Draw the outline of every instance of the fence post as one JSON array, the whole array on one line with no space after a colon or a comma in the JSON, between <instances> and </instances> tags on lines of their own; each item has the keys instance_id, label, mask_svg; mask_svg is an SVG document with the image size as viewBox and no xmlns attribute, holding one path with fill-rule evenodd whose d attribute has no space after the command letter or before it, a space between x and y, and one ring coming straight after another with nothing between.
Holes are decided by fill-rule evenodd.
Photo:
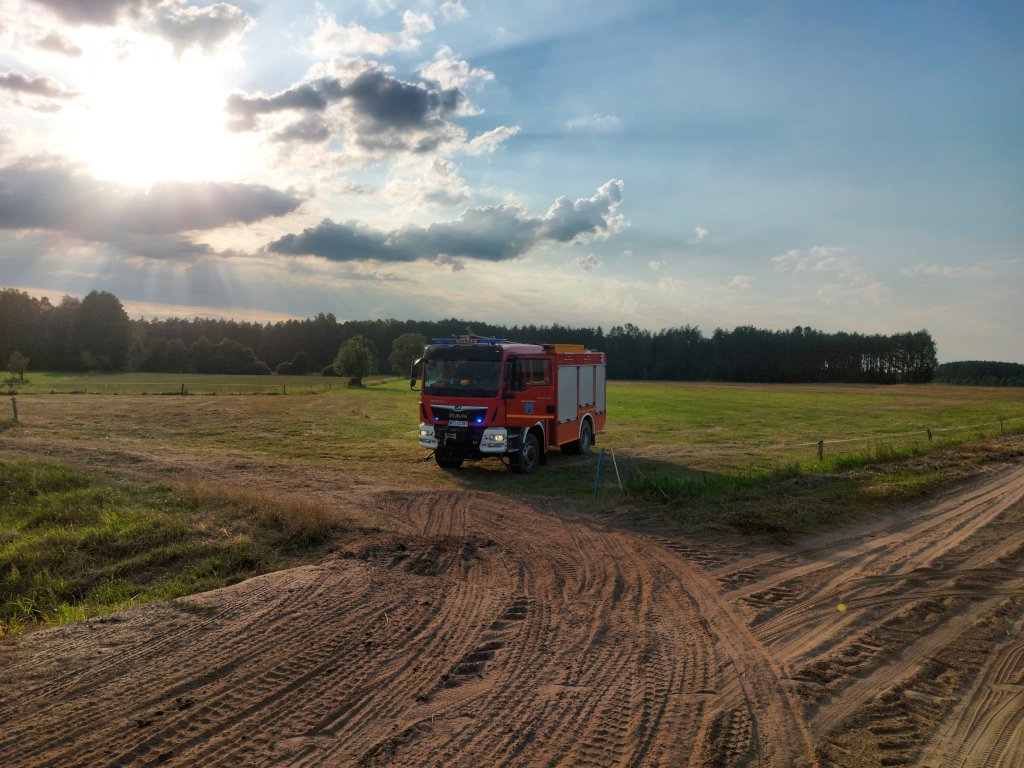
<instances>
[{"instance_id":1,"label":"fence post","mask_svg":"<svg viewBox=\"0 0 1024 768\"><path fill-rule=\"evenodd\" d=\"M597 468L595 477L594 494L594 498L597 498L599 491L603 484L603 480L605 460L605 449L601 448L599 454Z\"/></svg>"},{"instance_id":2,"label":"fence post","mask_svg":"<svg viewBox=\"0 0 1024 768\"><path fill-rule=\"evenodd\" d=\"M11 401L13 413L13 418L14 422L18 422L18 415L16 397L12 396Z\"/></svg>"},{"instance_id":3,"label":"fence post","mask_svg":"<svg viewBox=\"0 0 1024 768\"><path fill-rule=\"evenodd\" d=\"M283 393L285 396L287 393L287 389L286 385L282 385Z\"/></svg>"},{"instance_id":4,"label":"fence post","mask_svg":"<svg viewBox=\"0 0 1024 768\"><path fill-rule=\"evenodd\" d=\"M1004 429L1003 428L1003 422L1002 418L999 422L1000 426L1000 433L1003 433Z\"/></svg>"},{"instance_id":5,"label":"fence post","mask_svg":"<svg viewBox=\"0 0 1024 768\"><path fill-rule=\"evenodd\" d=\"M820 440L818 443L817 453L817 457L819 461L823 460L823 453L824 441Z\"/></svg>"},{"instance_id":6,"label":"fence post","mask_svg":"<svg viewBox=\"0 0 1024 768\"><path fill-rule=\"evenodd\" d=\"M931 443L933 442L933 438L932 431L930 428L927 431L928 442Z\"/></svg>"}]
</instances>

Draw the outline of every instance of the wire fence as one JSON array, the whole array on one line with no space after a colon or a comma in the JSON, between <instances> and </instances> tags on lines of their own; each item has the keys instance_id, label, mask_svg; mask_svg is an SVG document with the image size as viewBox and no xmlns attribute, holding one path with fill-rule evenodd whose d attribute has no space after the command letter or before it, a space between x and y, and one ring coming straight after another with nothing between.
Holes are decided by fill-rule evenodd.
<instances>
[{"instance_id":1,"label":"wire fence","mask_svg":"<svg viewBox=\"0 0 1024 768\"><path fill-rule=\"evenodd\" d=\"M266 378L240 376L219 378L212 376L208 379L193 379L160 381L143 379L113 380L74 378L58 382L31 382L12 385L0 390L2 395L154 395L320 395L335 391L344 391L350 387L345 377L319 379L315 377L296 377L283 381L266 382ZM373 386L395 381L395 377L375 378L364 381L366 386Z\"/></svg>"},{"instance_id":2,"label":"wire fence","mask_svg":"<svg viewBox=\"0 0 1024 768\"><path fill-rule=\"evenodd\" d=\"M904 432L879 433L853 437L789 443L752 443L724 445L720 447L696 448L677 448L634 454L632 458L651 460L678 458L701 458L758 453L793 453L805 450L815 450L818 459L823 459L828 447L861 443L866 445L904 442L924 439L931 444L940 434L977 430L988 430L994 432L1016 431L1020 427L1024 427L1024 415L984 422L962 425L917 429Z\"/></svg>"}]
</instances>

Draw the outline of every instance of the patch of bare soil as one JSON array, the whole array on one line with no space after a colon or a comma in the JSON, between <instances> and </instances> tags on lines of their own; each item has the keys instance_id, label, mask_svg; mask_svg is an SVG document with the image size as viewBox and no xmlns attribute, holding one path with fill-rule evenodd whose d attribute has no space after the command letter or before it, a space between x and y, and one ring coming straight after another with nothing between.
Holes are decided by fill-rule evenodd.
<instances>
[{"instance_id":1,"label":"patch of bare soil","mask_svg":"<svg viewBox=\"0 0 1024 768\"><path fill-rule=\"evenodd\" d=\"M24 766L706 766L1022 766L1024 748L1024 466L1003 464L984 479L877 521L784 545L648 531L559 502L466 492L336 489L335 478L267 465L233 476L227 461L205 470L225 480L318 490L330 498L348 495L389 530L347 544L328 559L205 594L23 636L0 645L0 764ZM159 456L141 456L132 471L163 477Z\"/></svg>"}]
</instances>

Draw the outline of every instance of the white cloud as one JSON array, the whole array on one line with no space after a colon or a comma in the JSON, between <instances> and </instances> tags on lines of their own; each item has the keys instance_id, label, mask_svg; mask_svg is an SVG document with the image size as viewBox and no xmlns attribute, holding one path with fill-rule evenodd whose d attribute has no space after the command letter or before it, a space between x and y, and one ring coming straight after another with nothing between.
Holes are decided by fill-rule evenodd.
<instances>
[{"instance_id":1,"label":"white cloud","mask_svg":"<svg viewBox=\"0 0 1024 768\"><path fill-rule=\"evenodd\" d=\"M50 31L40 38L35 43L36 47L50 52L57 53L74 58L82 57L83 49L66 36L54 31Z\"/></svg>"},{"instance_id":2,"label":"white cloud","mask_svg":"<svg viewBox=\"0 0 1024 768\"><path fill-rule=\"evenodd\" d=\"M467 18L469 14L467 10L463 5L461 0L445 0L439 8L440 14L445 21L453 21Z\"/></svg>"},{"instance_id":3,"label":"white cloud","mask_svg":"<svg viewBox=\"0 0 1024 768\"><path fill-rule=\"evenodd\" d=\"M568 119L565 124L565 129L570 132L607 134L620 132L623 126L621 118L614 114L595 114Z\"/></svg>"},{"instance_id":4,"label":"white cloud","mask_svg":"<svg viewBox=\"0 0 1024 768\"><path fill-rule=\"evenodd\" d=\"M855 307L862 306L866 303L873 306L879 306L886 302L889 293L888 286L883 282L866 277L850 282L826 283L817 289L817 296L820 303L827 306L834 306Z\"/></svg>"},{"instance_id":5,"label":"white cloud","mask_svg":"<svg viewBox=\"0 0 1024 768\"><path fill-rule=\"evenodd\" d=\"M956 278L988 278L995 277L997 272L992 265L951 266L928 265L920 263L908 268L903 268L902 272L905 276L914 277L931 277L943 279Z\"/></svg>"},{"instance_id":6,"label":"white cloud","mask_svg":"<svg viewBox=\"0 0 1024 768\"><path fill-rule=\"evenodd\" d=\"M755 280L752 276L746 275L737 275L732 277L729 283L732 286L744 290L749 289L754 284Z\"/></svg>"},{"instance_id":7,"label":"white cloud","mask_svg":"<svg viewBox=\"0 0 1024 768\"><path fill-rule=\"evenodd\" d=\"M814 246L806 252L793 248L782 255L771 258L771 262L776 272L798 273L805 272L838 272L846 276L852 276L860 271L856 261L853 257L843 255L847 249L835 246Z\"/></svg>"},{"instance_id":8,"label":"white cloud","mask_svg":"<svg viewBox=\"0 0 1024 768\"><path fill-rule=\"evenodd\" d=\"M520 126L500 126L475 137L468 142L466 148L467 153L473 155L487 154L492 153L506 140L514 136L520 132Z\"/></svg>"},{"instance_id":9,"label":"white cloud","mask_svg":"<svg viewBox=\"0 0 1024 768\"><path fill-rule=\"evenodd\" d=\"M433 61L422 65L419 70L420 76L425 80L435 81L443 88L464 88L470 85L494 80L494 74L488 70L470 67L468 61L456 59L451 48L445 45L439 48Z\"/></svg>"},{"instance_id":10,"label":"white cloud","mask_svg":"<svg viewBox=\"0 0 1024 768\"><path fill-rule=\"evenodd\" d=\"M316 55L328 58L338 55L345 55L365 53L379 56L385 54L395 46L392 37L385 34L372 32L362 25L355 24L345 26L339 25L333 16L320 19L316 29L310 39L311 48Z\"/></svg>"},{"instance_id":11,"label":"white cloud","mask_svg":"<svg viewBox=\"0 0 1024 768\"><path fill-rule=\"evenodd\" d=\"M180 57L189 48L196 47L206 54L212 54L227 41L237 41L253 27L254 21L238 7L227 3L216 3L205 7L185 6L172 4L161 7L153 21L154 28L173 45L176 56Z\"/></svg>"},{"instance_id":12,"label":"white cloud","mask_svg":"<svg viewBox=\"0 0 1024 768\"><path fill-rule=\"evenodd\" d=\"M574 265L586 271L593 270L601 264L601 260L597 259L592 253L584 257L584 256L577 257L573 262Z\"/></svg>"},{"instance_id":13,"label":"white cloud","mask_svg":"<svg viewBox=\"0 0 1024 768\"><path fill-rule=\"evenodd\" d=\"M657 285L659 291L671 294L679 293L684 287L683 283L674 277L666 276L659 279Z\"/></svg>"},{"instance_id":14,"label":"white cloud","mask_svg":"<svg viewBox=\"0 0 1024 768\"><path fill-rule=\"evenodd\" d=\"M350 56L364 54L381 56L393 50L414 50L419 48L422 42L419 36L432 32L435 28L433 20L428 13L417 14L408 10L403 13L403 26L400 31L387 33L374 32L359 24L343 25L339 24L333 15L324 15L321 7L316 29L308 40L314 54L323 58L332 58L336 56Z\"/></svg>"},{"instance_id":15,"label":"white cloud","mask_svg":"<svg viewBox=\"0 0 1024 768\"><path fill-rule=\"evenodd\" d=\"M816 245L805 251L792 249L779 256L772 257L771 262L775 271L825 281L817 286L816 294L820 304L858 306L866 300L873 305L880 305L886 300L889 292L886 284L860 265L856 257L847 254L844 247ZM836 282L837 276L843 282Z\"/></svg>"},{"instance_id":16,"label":"white cloud","mask_svg":"<svg viewBox=\"0 0 1024 768\"><path fill-rule=\"evenodd\" d=\"M422 35L434 31L436 27L431 16L427 13L417 14L407 9L403 14L403 34L408 35Z\"/></svg>"},{"instance_id":17,"label":"white cloud","mask_svg":"<svg viewBox=\"0 0 1024 768\"><path fill-rule=\"evenodd\" d=\"M386 13L395 9L397 5L396 0L368 0L367 5L367 9L374 15L379 17L384 15Z\"/></svg>"},{"instance_id":18,"label":"white cloud","mask_svg":"<svg viewBox=\"0 0 1024 768\"><path fill-rule=\"evenodd\" d=\"M471 190L459 174L457 164L441 157L424 157L412 156L393 163L389 180L381 194L381 198L403 209L408 213L413 205L427 208L459 204L470 198Z\"/></svg>"},{"instance_id":19,"label":"white cloud","mask_svg":"<svg viewBox=\"0 0 1024 768\"><path fill-rule=\"evenodd\" d=\"M699 225L694 228L693 233L687 240L688 244L695 245L704 241L708 234L708 230Z\"/></svg>"},{"instance_id":20,"label":"white cloud","mask_svg":"<svg viewBox=\"0 0 1024 768\"><path fill-rule=\"evenodd\" d=\"M663 260L652 260L648 262L648 267L653 271L658 271L663 267L667 266L667 262Z\"/></svg>"}]
</instances>

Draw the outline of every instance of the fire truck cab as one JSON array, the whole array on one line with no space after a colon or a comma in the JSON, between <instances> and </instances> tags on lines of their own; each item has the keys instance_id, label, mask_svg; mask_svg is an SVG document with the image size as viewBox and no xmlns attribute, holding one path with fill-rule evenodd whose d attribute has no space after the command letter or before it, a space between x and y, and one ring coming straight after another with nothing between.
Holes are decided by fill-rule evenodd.
<instances>
[{"instance_id":1,"label":"fire truck cab","mask_svg":"<svg viewBox=\"0 0 1024 768\"><path fill-rule=\"evenodd\" d=\"M421 381L419 445L432 450L438 466L449 469L460 467L465 460L496 456L506 458L513 471L527 475L546 462L547 451L557 447L564 453L585 454L593 447L596 435L604 430L606 418L606 354L585 349L583 345L559 344L520 344L501 339L467 336L436 340L425 348L423 356L413 364L409 388L413 388Z\"/></svg>"}]
</instances>

